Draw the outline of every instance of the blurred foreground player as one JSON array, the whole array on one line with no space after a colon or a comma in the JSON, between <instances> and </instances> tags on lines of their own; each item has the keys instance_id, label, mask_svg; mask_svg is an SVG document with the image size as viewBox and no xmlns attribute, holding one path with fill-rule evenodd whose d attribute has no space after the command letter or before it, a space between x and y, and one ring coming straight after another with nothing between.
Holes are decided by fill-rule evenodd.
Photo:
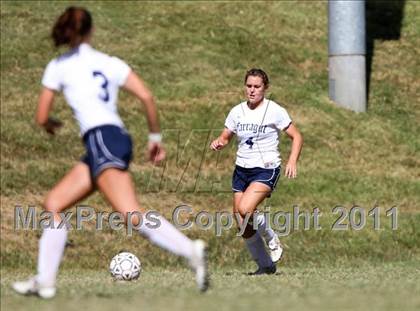
<instances>
[{"instance_id":1,"label":"blurred foreground player","mask_svg":"<svg viewBox=\"0 0 420 311\"><path fill-rule=\"evenodd\" d=\"M43 231L39 244L38 264L37 275L26 281L13 283L13 289L20 294L36 294L43 298L52 298L56 292L56 277L67 239L67 230L65 226L57 228L61 220L60 213L86 197L96 190L100 191L116 211L120 212L128 222L128 213L144 213L137 200L132 179L128 169L132 156L132 142L117 112L117 95L120 87L130 92L144 104L150 132L148 147L148 157L155 165L165 159L165 152L161 142L161 137L157 111L152 94L141 79L130 68L127 64L118 58L109 56L94 49L90 45L92 34L92 21L90 13L83 8L69 7L57 20L51 33L56 47L66 44L70 50L49 63L44 73L36 116L36 122L52 135L61 126L60 122L49 117L56 91L62 91L78 122L86 151L84 156L55 186L47 195L43 207L54 215L54 228L48 228ZM192 241L178 230L163 217L159 217L160 226L154 230L142 224L139 232L155 244L175 254L186 258L196 275L197 286L202 292L208 288L207 264L205 243L200 240ZM131 221L136 225L140 222L138 217L133 217Z\"/></svg>"}]
</instances>

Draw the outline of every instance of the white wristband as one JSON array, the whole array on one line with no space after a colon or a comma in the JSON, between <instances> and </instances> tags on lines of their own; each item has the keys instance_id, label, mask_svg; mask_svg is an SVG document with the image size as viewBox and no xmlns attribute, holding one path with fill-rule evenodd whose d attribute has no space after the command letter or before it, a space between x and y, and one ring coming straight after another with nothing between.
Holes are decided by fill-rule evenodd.
<instances>
[{"instance_id":1,"label":"white wristband","mask_svg":"<svg viewBox=\"0 0 420 311\"><path fill-rule=\"evenodd\" d=\"M149 142L159 143L162 142L162 137L161 133L149 133L148 138Z\"/></svg>"}]
</instances>

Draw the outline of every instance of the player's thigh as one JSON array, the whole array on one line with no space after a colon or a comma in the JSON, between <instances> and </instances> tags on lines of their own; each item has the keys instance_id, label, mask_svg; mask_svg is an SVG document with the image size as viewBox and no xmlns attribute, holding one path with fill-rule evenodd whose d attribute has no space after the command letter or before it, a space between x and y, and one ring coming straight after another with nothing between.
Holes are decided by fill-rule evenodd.
<instances>
[{"instance_id":1,"label":"player's thigh","mask_svg":"<svg viewBox=\"0 0 420 311\"><path fill-rule=\"evenodd\" d=\"M243 192L234 192L233 195L233 216L238 225L240 225L241 224L237 222L241 220L241 218L236 215L240 215L239 212L239 206L241 199L243 195Z\"/></svg>"},{"instance_id":2,"label":"player's thigh","mask_svg":"<svg viewBox=\"0 0 420 311\"><path fill-rule=\"evenodd\" d=\"M44 202L44 208L48 211L58 213L70 207L90 194L94 189L90 176L89 167L85 163L79 162L55 185L47 195Z\"/></svg>"},{"instance_id":3,"label":"player's thigh","mask_svg":"<svg viewBox=\"0 0 420 311\"><path fill-rule=\"evenodd\" d=\"M242 192L234 192L233 195L233 213L238 213L239 211L239 205L241 200L244 193Z\"/></svg>"},{"instance_id":4,"label":"player's thigh","mask_svg":"<svg viewBox=\"0 0 420 311\"><path fill-rule=\"evenodd\" d=\"M130 173L127 171L120 170L115 168L108 168L100 174L96 181L99 189L112 206L114 210L120 213L126 217L129 212L131 213L138 212L144 213L144 211L140 206L137 199L133 182Z\"/></svg>"},{"instance_id":5,"label":"player's thigh","mask_svg":"<svg viewBox=\"0 0 420 311\"><path fill-rule=\"evenodd\" d=\"M253 182L248 186L246 190L243 194L239 202L238 207L238 211L243 218L248 214L252 214L256 210L258 205L267 197L271 190L269 186L263 183L257 182Z\"/></svg>"}]
</instances>

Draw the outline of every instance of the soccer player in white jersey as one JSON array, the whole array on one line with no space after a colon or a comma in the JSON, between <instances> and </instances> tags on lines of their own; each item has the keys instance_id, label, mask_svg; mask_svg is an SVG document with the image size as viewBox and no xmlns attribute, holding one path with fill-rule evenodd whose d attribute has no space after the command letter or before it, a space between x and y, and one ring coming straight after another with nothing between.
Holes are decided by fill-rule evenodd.
<instances>
[{"instance_id":1,"label":"soccer player in white jersey","mask_svg":"<svg viewBox=\"0 0 420 311\"><path fill-rule=\"evenodd\" d=\"M72 206L97 189L102 193L115 210L123 214L128 222L128 214L144 213L137 200L133 183L128 168L132 153L132 142L117 112L116 106L118 89L121 87L133 94L144 104L150 132L148 146L148 154L151 161L156 164L165 159L165 152L162 144L157 111L152 94L141 79L130 68L127 64L118 58L109 56L94 49L89 44L92 33L92 22L90 13L83 8L69 7L58 19L53 27L52 36L56 46L66 45L70 48L68 52L52 60L46 68L42 81L43 87L40 94L36 116L36 122L52 135L61 126L60 122L49 117L56 91L62 91L79 124L86 151L85 155L58 183L48 194L44 202L44 209L54 214L54 228L48 228L43 231L39 244L37 275L26 281L16 282L11 286L20 294L36 294L43 298L52 298L56 292L56 277L67 239L67 226L58 226L61 220L59 213ZM159 218L160 225L153 230L145 225L140 226L139 232L155 244L177 255L185 257L195 272L197 285L202 292L208 288L207 264L205 243L200 240L192 241L161 216ZM133 224L138 225L139 217L132 217Z\"/></svg>"},{"instance_id":2,"label":"soccer player in white jersey","mask_svg":"<svg viewBox=\"0 0 420 311\"><path fill-rule=\"evenodd\" d=\"M250 69L245 76L245 91L247 100L235 106L229 113L225 122L225 127L220 136L211 143L211 150L222 150L236 134L238 146L235 170L233 174L232 184L233 196L233 212L241 214L241 222L248 221L243 237L252 257L256 261L258 268L252 275L271 274L276 272L276 262L280 260L283 252L283 248L276 233L269 227L263 214L253 217L258 205L273 192L280 174L281 159L278 148L279 140L279 131L284 131L292 140L291 152L285 168L285 176L289 178L297 178L297 163L301 150L303 142L302 136L291 120L286 110L272 100L265 98L265 93L270 83L267 75L262 69ZM269 254L266 250L265 244L268 246ZM256 226L250 222L257 222ZM252 227L257 227L256 231Z\"/></svg>"}]
</instances>

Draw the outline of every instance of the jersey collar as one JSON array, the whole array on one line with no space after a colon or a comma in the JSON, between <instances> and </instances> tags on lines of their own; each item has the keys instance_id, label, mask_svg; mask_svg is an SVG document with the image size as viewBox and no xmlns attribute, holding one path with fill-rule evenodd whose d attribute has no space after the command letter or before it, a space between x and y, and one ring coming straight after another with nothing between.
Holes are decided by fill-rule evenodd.
<instances>
[{"instance_id":1,"label":"jersey collar","mask_svg":"<svg viewBox=\"0 0 420 311\"><path fill-rule=\"evenodd\" d=\"M244 102L244 107L245 105L244 109L247 111L253 112L254 111L260 111L260 110L265 108L269 101L268 99L264 98L261 104L254 109L250 109L247 103L247 101Z\"/></svg>"}]
</instances>

